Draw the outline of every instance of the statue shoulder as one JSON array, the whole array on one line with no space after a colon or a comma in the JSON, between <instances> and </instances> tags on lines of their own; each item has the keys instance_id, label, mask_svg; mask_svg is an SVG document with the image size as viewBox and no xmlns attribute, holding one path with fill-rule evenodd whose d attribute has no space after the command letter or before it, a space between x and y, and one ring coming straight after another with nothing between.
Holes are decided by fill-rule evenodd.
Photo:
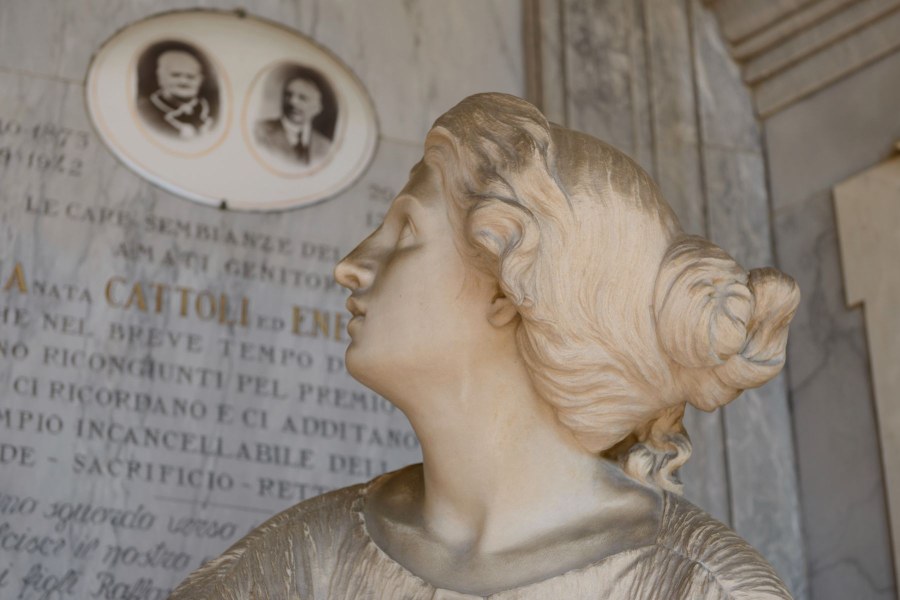
<instances>
[{"instance_id":1,"label":"statue shoulder","mask_svg":"<svg viewBox=\"0 0 900 600\"><path fill-rule=\"evenodd\" d=\"M749 544L728 527L683 498L667 492L667 502L659 533L658 546L682 558L680 562L688 562L693 573L692 584L705 593L702 597L742 600L791 600L790 594L772 566Z\"/></svg>"},{"instance_id":2,"label":"statue shoulder","mask_svg":"<svg viewBox=\"0 0 900 600\"><path fill-rule=\"evenodd\" d=\"M302 591L314 583L309 578L318 547L333 547L351 537L358 526L358 512L354 506L365 489L365 485L356 485L331 492L300 503L278 514L250 532L220 556L206 563L187 577L173 592L168 600L234 600L254 597L252 590L266 589L268 598L307 598Z\"/></svg>"}]
</instances>

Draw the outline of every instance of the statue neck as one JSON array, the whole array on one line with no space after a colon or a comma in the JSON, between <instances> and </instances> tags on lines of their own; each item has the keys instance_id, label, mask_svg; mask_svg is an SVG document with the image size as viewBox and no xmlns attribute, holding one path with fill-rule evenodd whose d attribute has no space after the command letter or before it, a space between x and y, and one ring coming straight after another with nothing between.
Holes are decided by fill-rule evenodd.
<instances>
[{"instance_id":1,"label":"statue neck","mask_svg":"<svg viewBox=\"0 0 900 600\"><path fill-rule=\"evenodd\" d=\"M421 510L422 526L433 536L449 546L480 552L493 552L521 545L569 524L583 512L586 516L597 512L599 503L616 496L615 479L623 477L617 467L602 460L579 445L569 430L559 423L551 406L537 395L520 357L513 361L497 361L516 372L497 373L496 365L475 365L452 385L442 387L437 398L432 396L420 412L413 409L407 412L422 444L424 491Z\"/></svg>"}]
</instances>

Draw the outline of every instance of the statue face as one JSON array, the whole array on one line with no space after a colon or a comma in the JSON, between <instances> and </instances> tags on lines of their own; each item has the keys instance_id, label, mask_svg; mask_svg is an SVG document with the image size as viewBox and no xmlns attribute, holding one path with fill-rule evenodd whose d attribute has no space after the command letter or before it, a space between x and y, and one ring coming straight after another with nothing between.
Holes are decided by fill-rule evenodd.
<instances>
[{"instance_id":1,"label":"statue face","mask_svg":"<svg viewBox=\"0 0 900 600\"><path fill-rule=\"evenodd\" d=\"M157 79L164 96L188 100L197 96L203 79L200 63L188 53L178 51L164 52L158 59Z\"/></svg>"},{"instance_id":2,"label":"statue face","mask_svg":"<svg viewBox=\"0 0 900 600\"><path fill-rule=\"evenodd\" d=\"M456 245L455 233L448 219L447 208L437 171L421 161L413 170L408 183L393 202L382 225L337 265L335 272L336 281L353 292L347 304L353 317L348 326L351 342L346 355L346 367L357 380L390 399L405 411L404 399L465 371L464 361L476 361L493 329L485 315L496 290L496 283L463 259Z\"/></svg>"},{"instance_id":3,"label":"statue face","mask_svg":"<svg viewBox=\"0 0 900 600\"><path fill-rule=\"evenodd\" d=\"M284 86L282 101L282 110L284 117L299 125L306 124L322 111L321 93L314 83L305 79L298 78L290 81Z\"/></svg>"}]
</instances>

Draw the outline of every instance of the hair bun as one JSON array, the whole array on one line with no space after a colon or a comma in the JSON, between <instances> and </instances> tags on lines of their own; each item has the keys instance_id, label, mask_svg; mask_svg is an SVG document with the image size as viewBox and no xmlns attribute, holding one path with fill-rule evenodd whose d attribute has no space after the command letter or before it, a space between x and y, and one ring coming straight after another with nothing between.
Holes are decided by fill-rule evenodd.
<instances>
[{"instance_id":1,"label":"hair bun","mask_svg":"<svg viewBox=\"0 0 900 600\"><path fill-rule=\"evenodd\" d=\"M664 257L657 279L654 301L658 338L664 350L677 364L691 368L714 367L723 364L743 349L747 341L749 324L754 310L754 296L748 286L748 274L724 250L702 238L694 236L683 236L671 244Z\"/></svg>"},{"instance_id":2,"label":"hair bun","mask_svg":"<svg viewBox=\"0 0 900 600\"><path fill-rule=\"evenodd\" d=\"M743 390L761 385L776 375L784 365L789 324L797 309L800 298L799 288L792 278L772 267L750 270L748 283L755 299L755 309L748 327L748 340L737 360L731 360L716 370L717 376L728 385Z\"/></svg>"},{"instance_id":3,"label":"hair bun","mask_svg":"<svg viewBox=\"0 0 900 600\"><path fill-rule=\"evenodd\" d=\"M661 345L672 361L684 368L679 377L687 401L698 408L709 411L728 403L745 389L760 386L775 376L783 368L789 323L799 305L799 290L793 279L773 268L755 269L747 272L719 247L700 237L687 236L675 239L665 254L658 274L654 296L654 308L657 324L657 335Z\"/></svg>"}]
</instances>

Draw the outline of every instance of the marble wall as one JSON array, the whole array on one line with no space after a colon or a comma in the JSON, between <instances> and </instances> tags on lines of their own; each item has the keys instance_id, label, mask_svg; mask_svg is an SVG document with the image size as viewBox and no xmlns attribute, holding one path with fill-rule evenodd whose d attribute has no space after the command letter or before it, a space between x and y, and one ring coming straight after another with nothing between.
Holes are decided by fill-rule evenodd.
<instances>
[{"instance_id":1,"label":"marble wall","mask_svg":"<svg viewBox=\"0 0 900 600\"><path fill-rule=\"evenodd\" d=\"M900 135L896 108L900 99L900 54L894 53L765 120L767 154L769 158L776 248L780 266L797 277L804 294L789 342L789 376L812 597L818 600L854 598L888 599L897 597L891 555L887 512L862 308L847 309L843 287L832 191L833 186L889 158Z\"/></svg>"},{"instance_id":2,"label":"marble wall","mask_svg":"<svg viewBox=\"0 0 900 600\"><path fill-rule=\"evenodd\" d=\"M837 243L832 187L888 158L900 132L896 116L900 36L900 3L895 0L710 0L731 56L741 65L743 81L751 92L757 113L762 116L769 176L774 241L779 265L798 279L804 296L790 337L788 374L812 598L897 598L896 575L892 570L885 496L867 351L863 310L846 308Z\"/></svg>"},{"instance_id":3,"label":"marble wall","mask_svg":"<svg viewBox=\"0 0 900 600\"><path fill-rule=\"evenodd\" d=\"M0 598L165 597L166 592L205 557L216 554L262 519L303 498L419 459L418 444L401 415L350 379L342 367L344 296L331 278L332 265L374 226L420 155L423 136L434 118L467 94L491 90L524 93L519 0L437 2L405 0L345 1L279 0L235 1L79 0L64 3L18 2L0 4L0 342L0 536ZM376 156L366 174L342 195L311 207L275 214L239 214L211 209L180 199L147 183L117 161L94 134L83 104L83 80L93 51L119 28L154 12L201 6L244 10L298 29L338 55L360 78L373 99L381 130ZM49 538L46 554L11 548L11 534ZM230 308L213 319L192 304L203 293ZM167 295L159 311L128 300L139 283L150 304L160 288ZM183 314L178 303L182 292L190 297Z\"/></svg>"}]
</instances>

